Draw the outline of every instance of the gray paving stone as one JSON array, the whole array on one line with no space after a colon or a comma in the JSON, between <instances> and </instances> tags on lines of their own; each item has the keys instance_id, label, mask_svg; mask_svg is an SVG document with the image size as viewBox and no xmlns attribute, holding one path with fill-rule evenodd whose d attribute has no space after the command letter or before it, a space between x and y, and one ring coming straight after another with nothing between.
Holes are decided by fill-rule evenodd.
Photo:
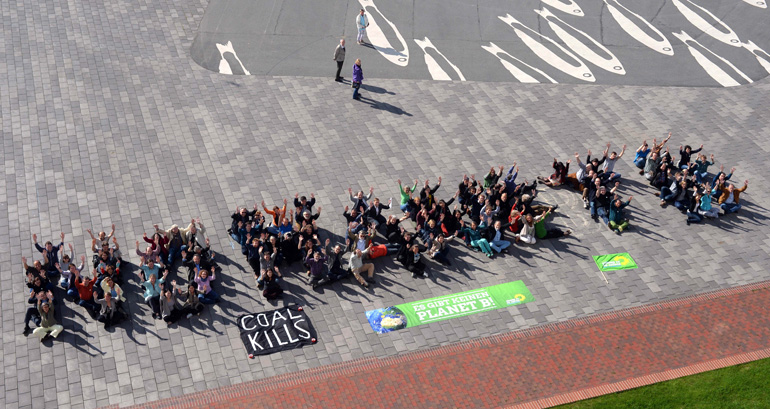
<instances>
[{"instance_id":1,"label":"gray paving stone","mask_svg":"<svg viewBox=\"0 0 770 409\"><path fill-rule=\"evenodd\" d=\"M767 279L770 237L764 204L770 199L768 181L753 177L764 172L768 152L770 80L734 89L594 86L542 86L505 83L455 83L367 78L364 92L375 104L353 103L349 89L325 79L294 77L226 77L202 70L187 54L205 6L203 1L178 3L74 2L56 6L19 0L0 10L0 109L0 192L0 247L7 249L0 271L20 273L19 257L37 257L29 237L36 232L44 241L64 230L80 255L89 244L85 228L105 229L114 221L119 242L131 264L139 261L131 253L133 242L156 223L166 225L201 216L216 252L227 259L218 286L227 302L171 328L151 318L135 284L125 284L132 321L107 332L68 301L59 308L66 329L51 347L19 334L27 305L19 297L25 286L20 274L0 290L0 363L4 368L3 407L128 405L363 357L381 357L533 326ZM320 226L338 234L345 229L340 217L347 187L374 186L379 197L397 197L395 179L445 179L438 197L449 197L462 174L482 174L490 165L519 163L522 179L548 174L550 157L569 158L573 152L598 151L608 139L633 151L642 138L662 137L673 130L672 146L703 143L721 165L738 167L734 180L752 179L741 214L689 228L675 209L660 209L645 182L635 174L630 151L616 166L626 180L620 193L634 196L631 212L636 229L617 236L590 221L576 194L565 190L541 190L539 200L561 204L554 223L574 230L575 238L513 249L509 255L489 261L458 247L454 255L463 266L441 271L433 279L413 281L391 261L375 262L383 284L366 293L350 282L337 283L316 293L305 288L296 266L288 268L289 298L306 305L321 341L315 346L248 360L232 320L242 312L275 308L261 298L237 248L233 248L226 233L232 208L264 199L271 203L298 192L314 191L323 210ZM529 304L383 335L372 334L364 318L365 310L516 280L523 279L537 299ZM629 250L641 268L609 273L606 285L589 256ZM45 376L35 369L46 365L53 370Z\"/></svg>"}]
</instances>

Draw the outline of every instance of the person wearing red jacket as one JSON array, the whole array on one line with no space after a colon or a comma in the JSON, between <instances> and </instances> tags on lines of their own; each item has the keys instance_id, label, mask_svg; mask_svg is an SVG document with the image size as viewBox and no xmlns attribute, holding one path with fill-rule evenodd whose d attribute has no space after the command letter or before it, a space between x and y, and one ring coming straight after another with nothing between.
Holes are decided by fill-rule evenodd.
<instances>
[{"instance_id":1,"label":"person wearing red jacket","mask_svg":"<svg viewBox=\"0 0 770 409\"><path fill-rule=\"evenodd\" d=\"M93 287L97 279L96 276L96 270L93 271L93 277L89 279L85 277L81 277L80 272L76 270L75 275L75 286L78 292L79 299L78 304L82 307L94 312L94 314L98 313L101 308L93 299Z\"/></svg>"}]
</instances>

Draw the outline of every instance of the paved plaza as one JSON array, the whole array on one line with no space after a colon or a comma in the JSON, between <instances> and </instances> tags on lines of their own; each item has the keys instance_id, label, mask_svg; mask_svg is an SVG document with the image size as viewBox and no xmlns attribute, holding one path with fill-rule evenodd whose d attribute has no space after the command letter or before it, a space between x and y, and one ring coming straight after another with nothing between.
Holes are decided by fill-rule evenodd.
<instances>
[{"instance_id":1,"label":"paved plaza","mask_svg":"<svg viewBox=\"0 0 770 409\"><path fill-rule=\"evenodd\" d=\"M767 280L770 230L767 226L768 180L762 176L769 152L770 83L767 79L736 88L519 84L510 82L439 82L413 79L381 79L365 68L387 63L373 54L365 67L363 101L352 101L350 87L331 80L335 68L329 57L317 63L329 67L327 78L284 76L227 76L203 68L189 57L207 3L203 1L14 2L0 8L0 153L6 177L0 179L1 408L126 406L363 358L391 356L713 290ZM519 179L550 175L552 157L568 160L574 152L601 151L611 141L615 149L628 143L629 151L614 168L624 176L620 194L635 197L629 209L633 228L619 236L591 220L577 193L562 189L539 191L538 202L560 204L552 223L574 231L573 237L513 247L508 254L489 259L455 245L451 268L433 265L430 279L415 279L390 260L375 260L378 281L369 291L348 280L311 291L298 264L283 269L288 284L283 302L271 305L258 292L248 265L226 232L234 208L265 200L269 204L313 191L323 211L318 222L325 237L337 238L343 230L347 188L375 187L375 196L398 199L396 180L444 180L437 198L451 198L463 174L483 175L493 165L520 165ZM70 302L59 303L58 313L65 330L53 343L22 335L25 290L21 256L38 259L31 234L36 233L42 242L66 233L78 256L91 244L85 229L108 230L112 222L126 259L135 267L134 242L155 225L186 224L193 217L200 217L222 266L215 287L225 300L201 315L169 327L152 318L135 278L124 284L131 320L107 330ZM661 208L646 181L633 168L633 152L643 139L662 138L673 131L671 145L703 145L719 164L737 168L733 181L750 180L740 213L705 224L686 226L684 216L672 207ZM380 335L370 329L364 311L523 279L535 302ZM234 318L291 303L302 304L318 332L318 344L248 360ZM608 273L606 284L590 256L629 251L640 268ZM322 44L331 58L335 37Z\"/></svg>"}]
</instances>

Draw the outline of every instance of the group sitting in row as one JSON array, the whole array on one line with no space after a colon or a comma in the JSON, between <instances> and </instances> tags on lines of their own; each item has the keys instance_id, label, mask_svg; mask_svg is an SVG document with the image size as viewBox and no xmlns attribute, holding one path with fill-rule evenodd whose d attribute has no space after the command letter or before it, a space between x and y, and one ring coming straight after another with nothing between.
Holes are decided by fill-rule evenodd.
<instances>
[{"instance_id":1,"label":"group sitting in row","mask_svg":"<svg viewBox=\"0 0 770 409\"><path fill-rule=\"evenodd\" d=\"M645 139L638 149L634 162L640 170L639 174L644 176L655 189L654 194L660 197L660 206L672 204L686 215L686 224L699 223L705 218L716 219L721 214L726 215L737 212L741 209L740 196L748 187L748 179L740 189L728 182L733 176L735 168L731 169L729 174L724 173L724 165L720 166L719 172L711 176L708 171L709 167L715 164L714 153L707 157L701 153L703 144L697 150L688 145L679 147L679 160L672 156L668 147L663 151L664 146L671 136L670 132L668 137L659 144L655 139L650 147ZM695 161L691 160L695 154Z\"/></svg>"},{"instance_id":2,"label":"group sitting in row","mask_svg":"<svg viewBox=\"0 0 770 409\"><path fill-rule=\"evenodd\" d=\"M90 277L82 273L86 266L86 255L81 256L79 265L75 263L73 245L69 244L69 253L65 252L64 233L59 244L55 245L50 241L41 246L37 243L37 235L32 235L35 248L42 254L42 261L35 261L29 267L26 257L21 257L29 291L25 295L30 306L25 313L23 334L31 332L30 323L38 325L33 333L40 338L41 342L49 337L57 337L64 327L57 324L53 311L58 302L53 293L57 280L68 298L80 305L107 328L129 317L122 305L126 300L121 286L123 279L120 273L121 258L113 224L111 233L100 232L96 237L87 229L92 239L93 258ZM186 314L188 318L194 313L200 314L204 304L219 302L220 298L211 286L216 277L216 264L213 259L215 255L210 249L210 240L204 236L205 229L199 220L193 220L185 230L175 225L167 230L157 228L152 238L143 237L148 244L145 251L140 250L138 240L136 244L136 253L141 259L139 273L146 303L151 307L153 317L162 319L168 323L173 323ZM178 288L175 280L166 285L169 269L180 255L183 265L189 269L188 284Z\"/></svg>"},{"instance_id":3,"label":"group sitting in row","mask_svg":"<svg viewBox=\"0 0 770 409\"><path fill-rule=\"evenodd\" d=\"M392 207L392 198L385 202L374 196L374 190L353 192L351 187L347 192L351 205L345 206L343 216L346 220L345 242L332 245L331 240L320 241L317 222L321 208L314 214L315 196L306 197L295 194L294 209L287 209L288 200L283 200L283 207L273 206L271 210L262 202L261 208L256 203L252 209L237 207L231 218L231 227L228 232L239 245L253 271L258 287L266 298L273 299L282 296L280 264L301 261L309 278L308 283L313 287L333 282L351 275L365 288L374 283L375 266L369 261L392 254L414 277L431 275L425 257L449 266L449 243L456 238L491 258L497 253L506 252L512 243L505 236L512 233L515 241L534 245L537 240L568 236L572 231L546 227L546 220L557 206L532 203L537 195L537 182L515 183L519 168L514 164L503 179L503 168L491 169L482 182L465 175L453 197L448 200L437 200L434 193L440 188L442 180L432 187L428 180L417 193L418 180L411 188L398 181L401 198L400 207L404 216L384 215ZM408 219L414 223L415 229L405 229L400 223ZM272 217L267 220L261 211Z\"/></svg>"},{"instance_id":4,"label":"group sitting in row","mask_svg":"<svg viewBox=\"0 0 770 409\"><path fill-rule=\"evenodd\" d=\"M86 267L86 255L80 256L80 265L76 265L73 245L69 244L69 254L64 249L65 233L60 234L61 241L56 245L49 241L43 246L38 245L36 234L32 237L35 247L42 255L43 261L35 261L29 267L26 257L22 257L22 263L27 279L28 292L24 292L29 306L25 314L23 334L31 332L30 321L38 326L33 332L42 342L49 337L57 337L64 328L56 322L54 311L58 302L53 293L57 281L69 297L89 311L101 321L106 322L109 310L118 308L119 302L123 300L122 291L118 282L121 281L120 270L121 259L117 241L114 237L115 225L110 233L100 232L96 238L87 230L92 239L92 249L94 253L92 260L92 279L81 277L81 273ZM113 246L109 246L112 239Z\"/></svg>"}]
</instances>

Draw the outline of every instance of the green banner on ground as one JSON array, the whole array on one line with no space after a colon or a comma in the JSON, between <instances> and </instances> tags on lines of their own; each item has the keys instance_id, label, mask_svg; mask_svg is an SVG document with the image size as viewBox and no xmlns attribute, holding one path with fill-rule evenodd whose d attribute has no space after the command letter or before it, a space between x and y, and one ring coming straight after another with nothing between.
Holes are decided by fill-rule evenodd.
<instances>
[{"instance_id":1,"label":"green banner on ground","mask_svg":"<svg viewBox=\"0 0 770 409\"><path fill-rule=\"evenodd\" d=\"M595 262L601 272L608 271L630 269L634 269L638 267L632 257L627 253L616 253L607 255L593 256Z\"/></svg>"},{"instance_id":2,"label":"green banner on ground","mask_svg":"<svg viewBox=\"0 0 770 409\"><path fill-rule=\"evenodd\" d=\"M523 281L516 281L474 290L384 308L367 311L366 316L373 330L380 334L396 330L428 323L435 322L525 303L535 300Z\"/></svg>"}]
</instances>

